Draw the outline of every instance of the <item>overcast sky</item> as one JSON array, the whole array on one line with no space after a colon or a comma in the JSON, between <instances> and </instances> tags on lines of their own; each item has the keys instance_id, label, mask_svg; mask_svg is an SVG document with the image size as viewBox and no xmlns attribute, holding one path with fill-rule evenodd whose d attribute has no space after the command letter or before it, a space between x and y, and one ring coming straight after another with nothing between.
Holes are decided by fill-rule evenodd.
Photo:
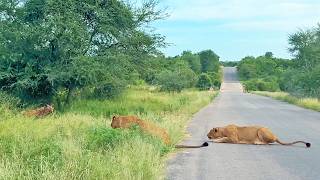
<instances>
[{"instance_id":1,"label":"overcast sky","mask_svg":"<svg viewBox=\"0 0 320 180\"><path fill-rule=\"evenodd\" d=\"M263 54L267 51L272 51L278 57L289 58L291 57L288 51L288 35L297 31L300 27L301 29L313 27L320 21L320 0L223 0L161 0L161 6L167 6L170 17L164 20L159 21L153 25L157 29L156 32L166 36L166 42L174 44L162 51L169 56L179 55L183 50L189 50L196 52L206 49L213 49L221 58L221 60L239 60L248 55L258 56Z\"/></svg>"}]
</instances>

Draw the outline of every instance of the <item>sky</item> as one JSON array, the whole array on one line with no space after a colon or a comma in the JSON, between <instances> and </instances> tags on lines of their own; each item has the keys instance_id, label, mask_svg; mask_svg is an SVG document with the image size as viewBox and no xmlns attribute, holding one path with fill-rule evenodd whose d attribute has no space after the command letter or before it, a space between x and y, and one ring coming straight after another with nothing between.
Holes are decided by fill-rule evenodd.
<instances>
[{"instance_id":1,"label":"sky","mask_svg":"<svg viewBox=\"0 0 320 180\"><path fill-rule=\"evenodd\" d=\"M263 55L268 51L272 51L275 57L291 58L291 54L287 51L289 47L288 40L289 35L296 32L300 29L305 29L315 27L320 21L320 0L160 0L160 7L166 7L170 17L156 22L152 24L156 33L160 33L166 37L166 41L170 46L161 50L168 56L180 55L182 51L187 50L194 52L198 52L202 50L211 49L220 56L220 60L225 61L235 61L240 60L246 56L256 56Z\"/></svg>"}]
</instances>

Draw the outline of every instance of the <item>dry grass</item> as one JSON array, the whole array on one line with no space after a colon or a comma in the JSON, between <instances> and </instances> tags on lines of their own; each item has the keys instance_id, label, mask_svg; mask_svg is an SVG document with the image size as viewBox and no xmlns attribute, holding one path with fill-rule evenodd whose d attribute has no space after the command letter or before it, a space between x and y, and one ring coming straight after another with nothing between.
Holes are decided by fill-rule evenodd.
<instances>
[{"instance_id":1,"label":"dry grass","mask_svg":"<svg viewBox=\"0 0 320 180\"><path fill-rule=\"evenodd\" d=\"M284 92L275 92L257 91L253 91L252 93L269 97L290 103L302 107L309 109L315 110L316 111L320 111L320 102L318 99L314 98L298 98L293 96L288 93Z\"/></svg>"}]
</instances>

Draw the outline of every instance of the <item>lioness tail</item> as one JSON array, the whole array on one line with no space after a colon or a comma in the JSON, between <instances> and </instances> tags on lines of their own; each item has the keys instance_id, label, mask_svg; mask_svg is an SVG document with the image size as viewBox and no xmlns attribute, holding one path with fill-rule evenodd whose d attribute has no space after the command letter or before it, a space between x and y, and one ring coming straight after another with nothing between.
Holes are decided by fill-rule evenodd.
<instances>
[{"instance_id":1,"label":"lioness tail","mask_svg":"<svg viewBox=\"0 0 320 180\"><path fill-rule=\"evenodd\" d=\"M276 142L282 145L292 145L298 143L303 143L307 146L305 147L309 147L307 148L311 147L311 143L310 143L303 141L295 141L290 143L286 143L282 142L277 139Z\"/></svg>"},{"instance_id":2,"label":"lioness tail","mask_svg":"<svg viewBox=\"0 0 320 180\"><path fill-rule=\"evenodd\" d=\"M182 145L176 145L175 148L199 148L208 146L208 144L209 143L205 142L201 145L196 146Z\"/></svg>"}]
</instances>

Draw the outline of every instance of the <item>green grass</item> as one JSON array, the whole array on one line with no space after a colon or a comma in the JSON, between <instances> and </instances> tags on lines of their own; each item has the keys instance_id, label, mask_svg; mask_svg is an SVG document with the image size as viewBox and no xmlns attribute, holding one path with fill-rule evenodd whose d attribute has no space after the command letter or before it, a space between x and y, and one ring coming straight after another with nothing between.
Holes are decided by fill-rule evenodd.
<instances>
[{"instance_id":1,"label":"green grass","mask_svg":"<svg viewBox=\"0 0 320 180\"><path fill-rule=\"evenodd\" d=\"M174 150L173 146L167 146L158 138L145 134L137 127L125 130L114 129L110 128L111 116L130 114L137 115L146 120L154 123L168 130L173 145L184 137L186 123L193 114L212 100L216 93L204 91L188 90L178 93L166 93L153 90L149 87L139 88L135 87L129 89L123 96L113 100L77 100L63 113L57 113L41 119L36 119L23 117L19 111L6 104L1 103L0 108L1 113L5 112L6 116L2 116L0 120L0 179L164 179L164 169L166 155ZM7 101L8 97L1 96L2 100Z\"/></svg>"},{"instance_id":2,"label":"green grass","mask_svg":"<svg viewBox=\"0 0 320 180\"><path fill-rule=\"evenodd\" d=\"M287 102L302 107L309 109L315 110L320 112L320 102L318 99L314 98L298 98L293 96L288 93L284 92L275 92L257 91L253 91L252 93L265 96L272 97L272 98Z\"/></svg>"}]
</instances>

